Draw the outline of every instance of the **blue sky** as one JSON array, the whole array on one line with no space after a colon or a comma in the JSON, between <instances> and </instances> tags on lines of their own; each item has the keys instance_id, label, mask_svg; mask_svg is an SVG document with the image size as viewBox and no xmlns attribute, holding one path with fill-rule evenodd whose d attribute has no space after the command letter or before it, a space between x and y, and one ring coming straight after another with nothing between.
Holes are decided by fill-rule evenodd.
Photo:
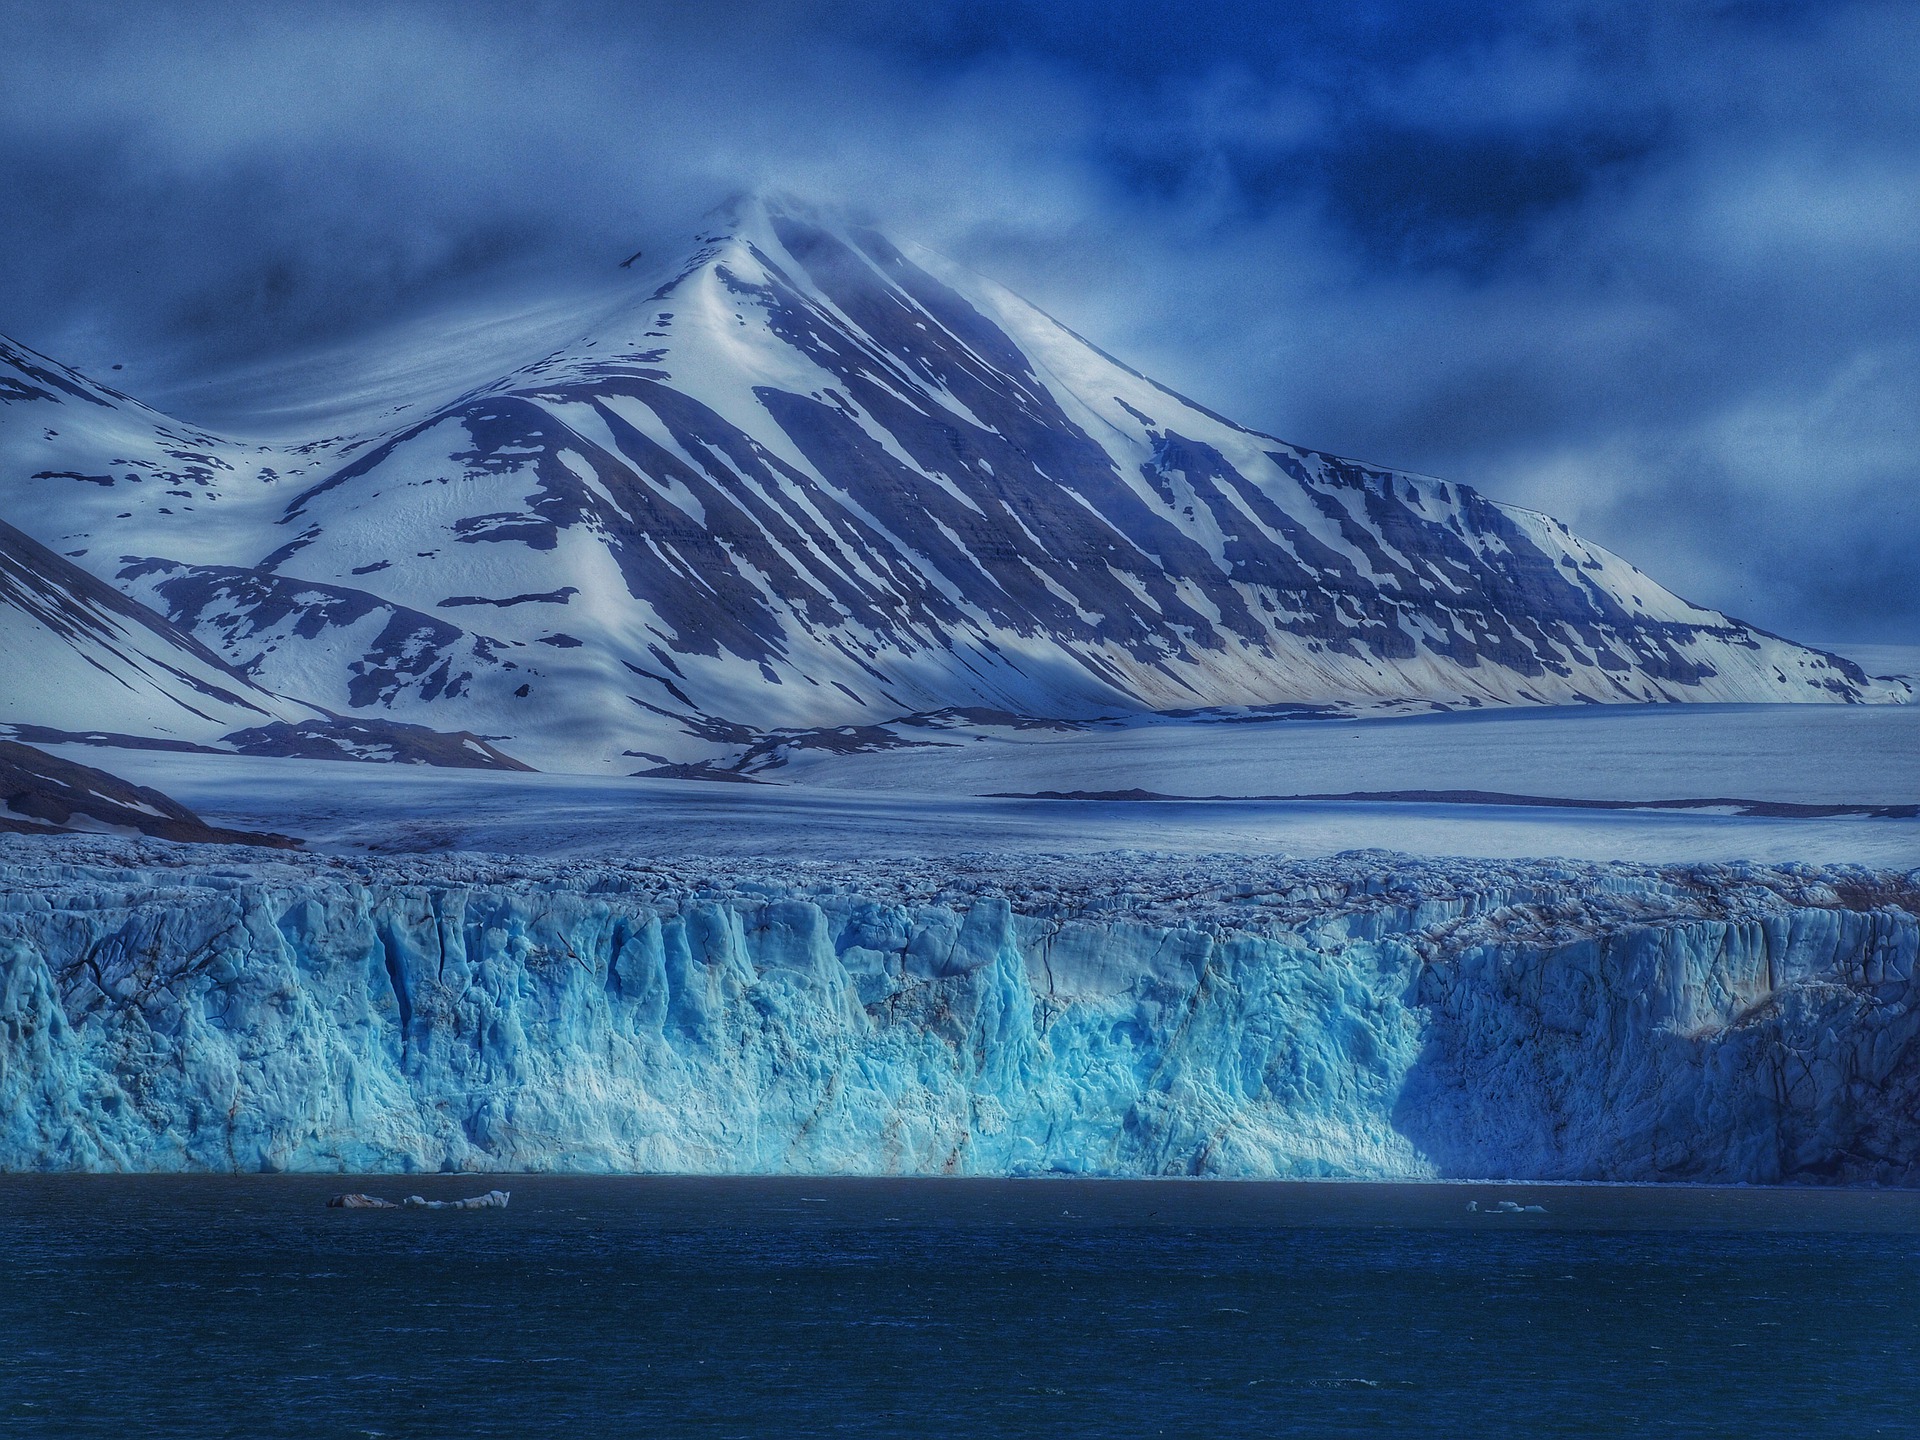
<instances>
[{"instance_id":1,"label":"blue sky","mask_svg":"<svg viewBox=\"0 0 1920 1440\"><path fill-rule=\"evenodd\" d=\"M854 206L1003 280L1118 354L1206 403L1294 441L1456 479L1560 515L1688 595L1799 638L1920 642L1920 7L1911 4L1673 3L1016 4L749 3L665 5L0 6L0 331L86 366L125 363L122 384L161 398L197 372L374 326L398 311L478 288L593 272L640 244L667 245L728 191L771 185Z\"/></svg>"}]
</instances>

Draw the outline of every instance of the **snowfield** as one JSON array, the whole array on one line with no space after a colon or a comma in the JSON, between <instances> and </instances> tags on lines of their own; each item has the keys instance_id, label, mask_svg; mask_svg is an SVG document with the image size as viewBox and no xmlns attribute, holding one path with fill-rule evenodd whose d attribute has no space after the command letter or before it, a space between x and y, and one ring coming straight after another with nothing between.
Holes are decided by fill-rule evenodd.
<instances>
[{"instance_id":1,"label":"snowfield","mask_svg":"<svg viewBox=\"0 0 1920 1440\"><path fill-rule=\"evenodd\" d=\"M848 754L799 747L755 784L433 769L62 746L55 753L163 790L218 825L295 834L324 850L393 852L470 851L543 856L946 856L1014 850L1081 854L1116 849L1323 856L1354 848L1384 848L1432 856L1553 857L1662 863L1741 861L1851 863L1906 869L1920 863L1920 818L1898 818L1920 801L1920 710L1913 707L1662 707L1483 712L1471 715L1345 722L1167 723L1098 730L902 730L917 747ZM1725 800L1895 809L1895 815L1739 813L1739 809L1625 810L1486 803L1234 800L1057 800L987 797L1136 790L1191 797L1456 791L1595 801Z\"/></svg>"},{"instance_id":2,"label":"snowfield","mask_svg":"<svg viewBox=\"0 0 1920 1440\"><path fill-rule=\"evenodd\" d=\"M1228 719L1179 722L1149 719L1082 730L992 727L950 732L896 730L921 746L847 754L802 744L788 750L779 768L753 772L768 780L856 789L897 789L962 794L1056 791L1105 792L1137 789L1178 796L1279 796L1422 791L1476 791L1577 800L1632 801L1720 798L1782 803L1911 806L1920 801L1920 707L1682 706L1668 705L1537 710L1513 708L1359 721Z\"/></svg>"}]
</instances>

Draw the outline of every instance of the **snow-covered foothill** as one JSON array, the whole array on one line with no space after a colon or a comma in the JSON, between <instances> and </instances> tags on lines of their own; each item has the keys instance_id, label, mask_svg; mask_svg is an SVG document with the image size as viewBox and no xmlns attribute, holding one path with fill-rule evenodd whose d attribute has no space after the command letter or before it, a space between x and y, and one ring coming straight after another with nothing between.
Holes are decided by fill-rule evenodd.
<instances>
[{"instance_id":1,"label":"snow-covered foothill","mask_svg":"<svg viewBox=\"0 0 1920 1440\"><path fill-rule=\"evenodd\" d=\"M281 721L311 719L314 710L262 689L163 616L138 603L0 519L0 724L21 724L59 731L131 735L185 746L215 740L232 731Z\"/></svg>"}]
</instances>

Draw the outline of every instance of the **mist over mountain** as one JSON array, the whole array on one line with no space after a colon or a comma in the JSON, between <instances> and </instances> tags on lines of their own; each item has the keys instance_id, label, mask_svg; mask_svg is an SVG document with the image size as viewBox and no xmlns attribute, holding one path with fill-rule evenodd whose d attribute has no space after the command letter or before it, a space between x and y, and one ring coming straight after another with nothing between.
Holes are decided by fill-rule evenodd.
<instances>
[{"instance_id":1,"label":"mist over mountain","mask_svg":"<svg viewBox=\"0 0 1920 1440\"><path fill-rule=\"evenodd\" d=\"M1785 634L1900 644L1920 633L1914 436L1920 417L1917 18L1901 3L1592 5L1591 0L1265 7L1256 24L1230 5L929 4L905 10L852 0L757 0L749 5L353 4L170 5L163 14L89 1L0 13L0 223L0 330L185 418L227 431L209 382L517 287L588 284L635 248L669 249L726 193L775 185L862 208L896 241L918 240L1002 281L1143 371L1256 429L1395 469L1469 478L1490 494L1546 512L1658 574L1687 577L1689 597Z\"/></svg>"}]
</instances>

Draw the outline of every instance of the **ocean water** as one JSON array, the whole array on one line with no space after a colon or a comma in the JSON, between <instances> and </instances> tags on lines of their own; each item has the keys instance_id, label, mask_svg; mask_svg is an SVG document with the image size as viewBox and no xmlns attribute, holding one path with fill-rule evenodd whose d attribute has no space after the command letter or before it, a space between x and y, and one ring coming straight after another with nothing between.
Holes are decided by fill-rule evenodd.
<instances>
[{"instance_id":1,"label":"ocean water","mask_svg":"<svg viewBox=\"0 0 1920 1440\"><path fill-rule=\"evenodd\" d=\"M0 1435L64 1436L1077 1436L1920 1436L1920 1192L1186 1182L0 1176ZM334 1211L323 1200L341 1189L450 1198L500 1184L514 1193L507 1211ZM1544 1213L1487 1213L1500 1200L1545 1207Z\"/></svg>"}]
</instances>

